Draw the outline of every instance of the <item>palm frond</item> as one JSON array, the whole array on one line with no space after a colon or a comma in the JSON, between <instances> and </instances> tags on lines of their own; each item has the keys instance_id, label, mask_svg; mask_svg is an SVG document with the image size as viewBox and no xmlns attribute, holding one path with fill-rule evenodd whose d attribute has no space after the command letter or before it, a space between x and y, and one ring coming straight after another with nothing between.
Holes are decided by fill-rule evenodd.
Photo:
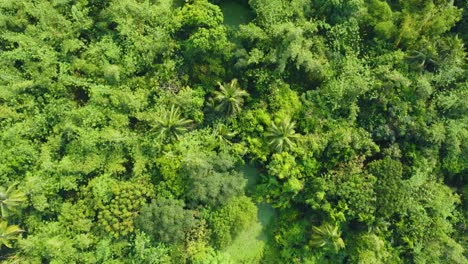
<instances>
[{"instance_id":1,"label":"palm frond","mask_svg":"<svg viewBox=\"0 0 468 264\"><path fill-rule=\"evenodd\" d=\"M291 122L289 118L284 118L278 124L272 123L269 129L266 134L268 141L269 146L273 147L275 151L281 152L292 148L296 146L296 141L299 136L295 131L295 123Z\"/></svg>"},{"instance_id":2,"label":"palm frond","mask_svg":"<svg viewBox=\"0 0 468 264\"><path fill-rule=\"evenodd\" d=\"M224 85L218 82L219 90L214 92L214 99L217 104L214 109L218 112L223 112L229 116L235 115L241 111L244 101L244 97L246 97L250 94L243 90L239 87L237 79L233 79L228 85Z\"/></svg>"}]
</instances>

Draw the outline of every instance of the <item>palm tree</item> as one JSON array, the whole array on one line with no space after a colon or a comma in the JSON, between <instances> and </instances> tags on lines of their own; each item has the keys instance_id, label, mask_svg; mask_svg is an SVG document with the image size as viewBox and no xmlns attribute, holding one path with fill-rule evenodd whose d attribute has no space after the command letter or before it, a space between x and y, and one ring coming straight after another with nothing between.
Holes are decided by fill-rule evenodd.
<instances>
[{"instance_id":1,"label":"palm tree","mask_svg":"<svg viewBox=\"0 0 468 264\"><path fill-rule=\"evenodd\" d=\"M0 187L0 202L1 214L2 218L6 218L8 216L8 212L12 210L13 208L18 206L23 202L26 200L26 195L22 192L16 190L18 183L13 183L15 184L10 185L6 191L4 187Z\"/></svg>"},{"instance_id":2,"label":"palm tree","mask_svg":"<svg viewBox=\"0 0 468 264\"><path fill-rule=\"evenodd\" d=\"M295 142L299 135L295 133L295 123L291 122L289 118L284 118L278 124L272 123L266 135L268 140L269 140L268 144L273 147L276 151L281 152L292 148L296 145Z\"/></svg>"},{"instance_id":3,"label":"palm tree","mask_svg":"<svg viewBox=\"0 0 468 264\"><path fill-rule=\"evenodd\" d=\"M170 111L164 110L162 111L161 115L157 117L155 127L153 128L158 134L160 136L171 139L175 138L178 139L180 135L187 131L192 121L188 119L182 118L178 108L172 105Z\"/></svg>"},{"instance_id":4,"label":"palm tree","mask_svg":"<svg viewBox=\"0 0 468 264\"><path fill-rule=\"evenodd\" d=\"M220 142L230 144L232 144L231 141L234 136L236 136L237 132L236 131L232 131L228 126L222 123L218 123L214 128L214 134L219 141Z\"/></svg>"},{"instance_id":5,"label":"palm tree","mask_svg":"<svg viewBox=\"0 0 468 264\"><path fill-rule=\"evenodd\" d=\"M244 101L243 97L250 95L239 87L237 79L233 79L228 85L224 85L218 82L219 87L219 91L214 91L214 100L219 104L215 108L216 111L223 112L229 116L237 114L241 109Z\"/></svg>"},{"instance_id":6,"label":"palm tree","mask_svg":"<svg viewBox=\"0 0 468 264\"><path fill-rule=\"evenodd\" d=\"M0 221L0 246L4 245L9 248L12 248L11 240L17 239L19 234L25 231L20 228L20 227L16 225L12 225L8 226L8 224L6 221L2 221L1 223Z\"/></svg>"},{"instance_id":7,"label":"palm tree","mask_svg":"<svg viewBox=\"0 0 468 264\"><path fill-rule=\"evenodd\" d=\"M325 223L319 227L313 226L312 229L313 233L310 241L310 245L316 247L321 247L332 250L336 252L345 247L344 241L341 237L341 233L338 226L329 223Z\"/></svg>"}]
</instances>

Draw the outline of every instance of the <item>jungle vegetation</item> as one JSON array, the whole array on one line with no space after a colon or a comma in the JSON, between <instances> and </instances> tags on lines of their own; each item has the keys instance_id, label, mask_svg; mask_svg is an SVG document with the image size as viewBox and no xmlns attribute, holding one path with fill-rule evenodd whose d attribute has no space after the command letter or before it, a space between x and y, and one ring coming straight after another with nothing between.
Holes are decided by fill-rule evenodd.
<instances>
[{"instance_id":1,"label":"jungle vegetation","mask_svg":"<svg viewBox=\"0 0 468 264\"><path fill-rule=\"evenodd\" d=\"M468 240L468 76L467 72L468 2L464 0L38 0L0 0L0 263L44 263L213 264L298 263L419 264L466 264Z\"/></svg>"}]
</instances>

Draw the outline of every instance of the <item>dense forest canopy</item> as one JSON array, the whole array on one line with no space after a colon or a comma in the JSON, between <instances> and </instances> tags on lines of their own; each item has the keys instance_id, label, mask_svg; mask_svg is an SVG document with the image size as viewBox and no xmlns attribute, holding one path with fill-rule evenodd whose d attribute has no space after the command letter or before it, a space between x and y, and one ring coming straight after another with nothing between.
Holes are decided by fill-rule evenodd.
<instances>
[{"instance_id":1,"label":"dense forest canopy","mask_svg":"<svg viewBox=\"0 0 468 264\"><path fill-rule=\"evenodd\" d=\"M0 13L0 263L192 263L196 264L263 263L369 263L467 263L468 229L468 76L467 71L468 1L462 0L251 0L1 0Z\"/></svg>"}]
</instances>

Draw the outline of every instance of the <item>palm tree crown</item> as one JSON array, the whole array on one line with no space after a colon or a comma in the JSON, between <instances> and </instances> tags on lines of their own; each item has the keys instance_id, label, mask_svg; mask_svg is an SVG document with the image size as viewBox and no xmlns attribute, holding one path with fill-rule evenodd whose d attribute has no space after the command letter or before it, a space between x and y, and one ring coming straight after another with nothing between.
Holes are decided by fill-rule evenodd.
<instances>
[{"instance_id":1,"label":"palm tree crown","mask_svg":"<svg viewBox=\"0 0 468 264\"><path fill-rule=\"evenodd\" d=\"M0 223L0 246L4 245L9 248L12 248L11 240L17 239L19 234L25 230L20 229L20 227L16 225L8 225L7 221L3 221L1 222Z\"/></svg>"},{"instance_id":2,"label":"palm tree crown","mask_svg":"<svg viewBox=\"0 0 468 264\"><path fill-rule=\"evenodd\" d=\"M332 250L336 252L345 247L344 241L341 237L341 233L338 226L326 223L319 227L313 226L312 229L313 233L311 237L310 244L316 247L321 247Z\"/></svg>"},{"instance_id":3,"label":"palm tree crown","mask_svg":"<svg viewBox=\"0 0 468 264\"><path fill-rule=\"evenodd\" d=\"M299 135L295 133L294 127L295 129L295 123L291 122L289 118L284 118L278 124L272 123L266 135L269 141L269 145L273 147L276 151L281 152L292 148L296 145L295 142Z\"/></svg>"},{"instance_id":4,"label":"palm tree crown","mask_svg":"<svg viewBox=\"0 0 468 264\"><path fill-rule=\"evenodd\" d=\"M192 121L188 119L182 118L178 108L172 105L170 111L164 110L162 112L156 119L156 125L153 129L161 136L171 139L175 138L178 139L182 133L186 132Z\"/></svg>"},{"instance_id":5,"label":"palm tree crown","mask_svg":"<svg viewBox=\"0 0 468 264\"><path fill-rule=\"evenodd\" d=\"M24 193L17 190L16 187L19 183L15 183L11 185L10 185L6 191L3 187L0 187L0 202L1 214L2 218L6 218L8 216L8 212L12 210L13 208L18 206L23 202L26 200L26 196Z\"/></svg>"},{"instance_id":6,"label":"palm tree crown","mask_svg":"<svg viewBox=\"0 0 468 264\"><path fill-rule=\"evenodd\" d=\"M230 116L230 115L234 115L238 113L241 109L244 101L243 97L250 95L239 87L237 79L233 79L228 85L224 85L218 82L219 87L220 87L219 91L214 91L214 100L219 104L215 108L216 111L223 112Z\"/></svg>"},{"instance_id":7,"label":"palm tree crown","mask_svg":"<svg viewBox=\"0 0 468 264\"><path fill-rule=\"evenodd\" d=\"M236 136L237 132L233 131L226 125L222 123L218 123L214 128L214 134L219 141L220 142L229 144L233 144L231 142L232 138Z\"/></svg>"}]
</instances>

